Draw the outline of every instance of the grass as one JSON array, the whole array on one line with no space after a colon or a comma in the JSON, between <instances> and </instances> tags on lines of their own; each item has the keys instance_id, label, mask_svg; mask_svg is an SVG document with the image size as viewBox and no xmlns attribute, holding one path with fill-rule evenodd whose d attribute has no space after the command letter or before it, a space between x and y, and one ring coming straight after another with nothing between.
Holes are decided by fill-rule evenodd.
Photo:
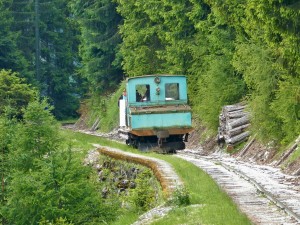
<instances>
[{"instance_id":1,"label":"grass","mask_svg":"<svg viewBox=\"0 0 300 225\"><path fill-rule=\"evenodd\" d=\"M66 130L64 130L65 137L72 141L75 147L87 151L94 148L92 144L99 144L108 146L153 157L159 158L168 162L173 166L180 177L182 178L189 193L190 199L192 205L177 207L166 216L151 224L159 225L195 224L234 225L252 224L243 213L242 214L233 202L217 185L207 174L192 164L176 157L172 155L161 155L153 153L142 153L123 144L118 143L102 138L74 132ZM112 224L114 225L124 224L130 224L137 219L138 215L129 212L120 216L119 220Z\"/></svg>"},{"instance_id":2,"label":"grass","mask_svg":"<svg viewBox=\"0 0 300 225\"><path fill-rule=\"evenodd\" d=\"M239 211L237 207L229 197L217 185L207 174L192 164L174 156L164 155L154 156L164 160L172 164L176 171L184 182L190 194L191 204L197 205L195 207L191 206L175 208L170 214L158 221L153 223L157 225L161 224L165 225L184 224L219 224L234 225L251 224L247 217Z\"/></svg>"},{"instance_id":3,"label":"grass","mask_svg":"<svg viewBox=\"0 0 300 225\"><path fill-rule=\"evenodd\" d=\"M66 119L58 121L60 124L64 125L71 124L75 124L78 120L78 118L68 118L70 119Z\"/></svg>"},{"instance_id":4,"label":"grass","mask_svg":"<svg viewBox=\"0 0 300 225\"><path fill-rule=\"evenodd\" d=\"M66 130L62 130L62 131L64 138L68 139L74 147L75 148L81 149L82 151L86 151L96 148L92 145L94 144L98 144L115 148L119 148L126 151L130 151L136 153L138 153L138 151L130 147L123 144L119 143L100 137L77 132L70 130L64 129Z\"/></svg>"},{"instance_id":5,"label":"grass","mask_svg":"<svg viewBox=\"0 0 300 225\"><path fill-rule=\"evenodd\" d=\"M124 88L125 88L125 82L123 81L120 85L117 91L110 95L106 96L101 96L97 95L93 96L85 102L83 111L87 111L89 113L86 115L89 119L86 122L90 127L98 120L100 119L98 127L99 130L103 132L108 132L112 130L114 128L118 126L119 116L118 100L122 93Z\"/></svg>"}]
</instances>

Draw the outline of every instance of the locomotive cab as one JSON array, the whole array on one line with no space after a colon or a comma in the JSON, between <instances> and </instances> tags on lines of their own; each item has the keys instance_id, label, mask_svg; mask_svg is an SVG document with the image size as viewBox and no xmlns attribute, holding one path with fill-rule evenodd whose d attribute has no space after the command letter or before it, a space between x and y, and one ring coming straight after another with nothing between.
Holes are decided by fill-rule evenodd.
<instances>
[{"instance_id":1,"label":"locomotive cab","mask_svg":"<svg viewBox=\"0 0 300 225\"><path fill-rule=\"evenodd\" d=\"M127 133L127 143L142 150L157 147L165 152L173 151L185 148L185 141L187 141L188 133L192 130L191 119L191 110L187 103L187 92L186 77L181 75L147 75L138 77L128 78L126 84L126 89L127 93L126 100L123 100L123 107L120 107L120 121Z\"/></svg>"}]
</instances>

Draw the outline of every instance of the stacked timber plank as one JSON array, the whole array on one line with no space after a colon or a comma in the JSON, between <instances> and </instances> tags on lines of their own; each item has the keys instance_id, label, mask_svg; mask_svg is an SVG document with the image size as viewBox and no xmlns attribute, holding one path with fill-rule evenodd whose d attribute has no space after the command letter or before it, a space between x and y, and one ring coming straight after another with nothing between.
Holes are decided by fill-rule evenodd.
<instances>
[{"instance_id":1,"label":"stacked timber plank","mask_svg":"<svg viewBox=\"0 0 300 225\"><path fill-rule=\"evenodd\" d=\"M222 108L222 111L219 117L218 139L218 143L220 144L225 142L228 146L233 146L241 142L246 140L249 137L250 133L247 129L250 125L249 117L249 113L245 111L246 107L246 106L242 104L237 104L233 105L227 105Z\"/></svg>"}]
</instances>

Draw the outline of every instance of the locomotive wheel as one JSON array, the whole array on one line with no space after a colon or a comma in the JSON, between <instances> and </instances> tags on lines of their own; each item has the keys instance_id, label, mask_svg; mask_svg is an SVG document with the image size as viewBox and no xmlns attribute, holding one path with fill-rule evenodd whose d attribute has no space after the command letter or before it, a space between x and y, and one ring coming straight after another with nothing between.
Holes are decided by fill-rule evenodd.
<instances>
[{"instance_id":1,"label":"locomotive wheel","mask_svg":"<svg viewBox=\"0 0 300 225\"><path fill-rule=\"evenodd\" d=\"M182 136L171 136L169 140L161 138L158 138L154 136L146 137L140 137L130 134L126 141L126 145L127 144L142 151L154 151L160 153L166 154L167 153L176 153L176 150L181 150L185 149L185 144L183 140Z\"/></svg>"}]
</instances>

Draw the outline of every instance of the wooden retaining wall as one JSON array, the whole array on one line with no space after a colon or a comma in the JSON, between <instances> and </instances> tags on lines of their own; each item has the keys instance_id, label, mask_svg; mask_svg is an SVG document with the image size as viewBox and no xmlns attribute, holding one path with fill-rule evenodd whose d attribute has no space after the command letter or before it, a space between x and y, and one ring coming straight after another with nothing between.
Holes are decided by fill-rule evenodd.
<instances>
[{"instance_id":1,"label":"wooden retaining wall","mask_svg":"<svg viewBox=\"0 0 300 225\"><path fill-rule=\"evenodd\" d=\"M147 167L151 169L161 185L163 192L166 197L170 197L175 189L183 185L183 182L182 182L172 166L168 163L162 160L145 156L123 151L113 148L96 145L97 149L100 153L108 156L115 159L136 163L140 164Z\"/></svg>"}]
</instances>

